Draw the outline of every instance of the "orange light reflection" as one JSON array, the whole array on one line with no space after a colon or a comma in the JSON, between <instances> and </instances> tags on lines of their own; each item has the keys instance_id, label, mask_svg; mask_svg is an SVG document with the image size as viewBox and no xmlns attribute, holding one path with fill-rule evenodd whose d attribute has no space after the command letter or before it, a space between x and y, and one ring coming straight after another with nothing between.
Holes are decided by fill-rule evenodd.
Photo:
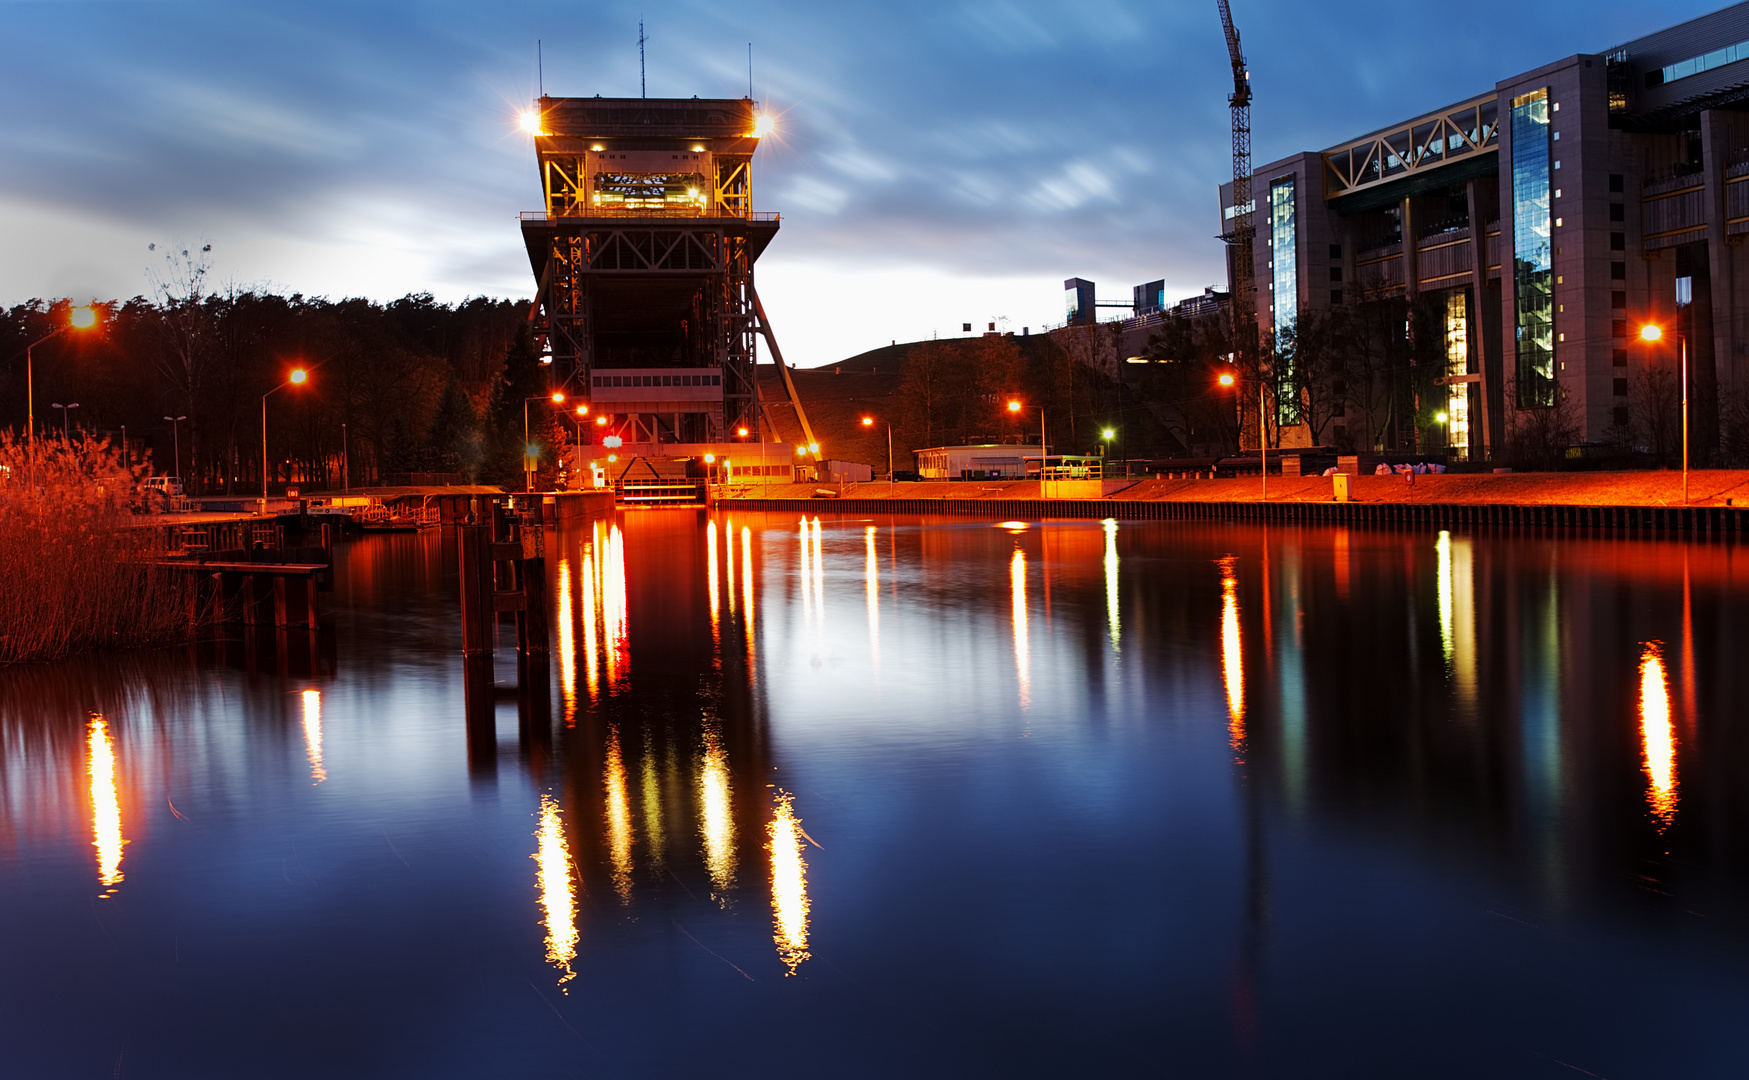
<instances>
[{"instance_id":1,"label":"orange light reflection","mask_svg":"<svg viewBox=\"0 0 1749 1080\"><path fill-rule=\"evenodd\" d=\"M606 750L605 787L606 817L612 882L623 904L629 901L631 886L633 831L625 771L617 726L610 725Z\"/></svg>"},{"instance_id":2,"label":"orange light reflection","mask_svg":"<svg viewBox=\"0 0 1749 1080\"><path fill-rule=\"evenodd\" d=\"M1230 557L1219 560L1222 576L1222 599L1221 636L1223 675L1230 721L1229 730L1231 747L1237 752L1243 753L1245 740L1244 711L1244 680L1235 559Z\"/></svg>"},{"instance_id":3,"label":"orange light reflection","mask_svg":"<svg viewBox=\"0 0 1749 1080\"><path fill-rule=\"evenodd\" d=\"M323 760L323 737L321 717L321 695L319 690L309 689L302 692L303 718L303 729L306 742L306 749L312 776L312 786L319 784L327 778Z\"/></svg>"},{"instance_id":4,"label":"orange light reflection","mask_svg":"<svg viewBox=\"0 0 1749 1080\"><path fill-rule=\"evenodd\" d=\"M569 559L560 557L558 569L558 598L557 625L563 713L567 726L574 723L576 700L577 672L575 635L572 608L572 577Z\"/></svg>"},{"instance_id":5,"label":"orange light reflection","mask_svg":"<svg viewBox=\"0 0 1749 1080\"><path fill-rule=\"evenodd\" d=\"M95 712L91 717L88 732L88 766L89 786L93 815L93 845L96 850L100 885L105 887L102 897L107 898L116 892L116 886L125 878L120 869L125 841L123 834L114 753L106 721Z\"/></svg>"},{"instance_id":6,"label":"orange light reflection","mask_svg":"<svg viewBox=\"0 0 1749 1080\"><path fill-rule=\"evenodd\" d=\"M735 833L732 812L732 790L727 758L716 726L710 723L704 730L704 750L699 777L700 829L706 864L713 887L713 898L726 905L736 870Z\"/></svg>"},{"instance_id":7,"label":"orange light reflection","mask_svg":"<svg viewBox=\"0 0 1749 1080\"><path fill-rule=\"evenodd\" d=\"M774 817L768 828L770 853L772 862L772 902L774 918L774 939L780 959L787 966L786 976L795 974L797 967L809 958L808 943L808 921L810 905L806 889L806 869L801 822L793 813L793 798L789 793L778 791Z\"/></svg>"},{"instance_id":8,"label":"orange light reflection","mask_svg":"<svg viewBox=\"0 0 1749 1080\"><path fill-rule=\"evenodd\" d=\"M1678 798L1677 783L1676 738L1672 721L1667 675L1659 643L1652 642L1645 645L1640 665L1641 681L1640 709L1645 771L1648 778L1648 801L1661 830L1670 824L1676 812Z\"/></svg>"},{"instance_id":9,"label":"orange light reflection","mask_svg":"<svg viewBox=\"0 0 1749 1080\"><path fill-rule=\"evenodd\" d=\"M575 976L570 963L575 959L579 935L576 923L577 903L574 872L559 806L550 794L542 794L540 803L537 852L532 856L537 862L537 889L544 916L542 925L546 928L546 960L564 973L558 982L561 988Z\"/></svg>"},{"instance_id":10,"label":"orange light reflection","mask_svg":"<svg viewBox=\"0 0 1749 1080\"><path fill-rule=\"evenodd\" d=\"M1026 558L1024 552L1017 546L1012 555L1010 565L1012 623L1020 708L1024 710L1030 706L1030 674L1028 636L1026 581Z\"/></svg>"}]
</instances>

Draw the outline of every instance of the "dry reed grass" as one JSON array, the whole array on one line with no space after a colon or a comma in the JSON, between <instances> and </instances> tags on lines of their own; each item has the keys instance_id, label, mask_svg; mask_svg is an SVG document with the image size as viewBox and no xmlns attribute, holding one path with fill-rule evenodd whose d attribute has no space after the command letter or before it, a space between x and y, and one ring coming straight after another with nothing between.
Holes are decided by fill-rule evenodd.
<instances>
[{"instance_id":1,"label":"dry reed grass","mask_svg":"<svg viewBox=\"0 0 1749 1080\"><path fill-rule=\"evenodd\" d=\"M144 468L128 464L106 440L42 438L32 445L0 432L0 665L54 659L94 649L162 644L188 639L195 631L183 593L186 584L168 570L150 564L160 554L154 530L129 528L132 507L151 497L142 488Z\"/></svg>"}]
</instances>

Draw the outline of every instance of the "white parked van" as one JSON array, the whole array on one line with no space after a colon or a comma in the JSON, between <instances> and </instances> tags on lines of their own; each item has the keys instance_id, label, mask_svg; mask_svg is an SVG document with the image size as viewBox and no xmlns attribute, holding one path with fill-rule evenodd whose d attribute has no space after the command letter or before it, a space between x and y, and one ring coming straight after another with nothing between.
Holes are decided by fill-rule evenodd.
<instances>
[{"instance_id":1,"label":"white parked van","mask_svg":"<svg viewBox=\"0 0 1749 1080\"><path fill-rule=\"evenodd\" d=\"M184 485L180 477L168 476L153 476L147 478L144 482L145 491L158 493L173 498L181 498L184 493Z\"/></svg>"}]
</instances>

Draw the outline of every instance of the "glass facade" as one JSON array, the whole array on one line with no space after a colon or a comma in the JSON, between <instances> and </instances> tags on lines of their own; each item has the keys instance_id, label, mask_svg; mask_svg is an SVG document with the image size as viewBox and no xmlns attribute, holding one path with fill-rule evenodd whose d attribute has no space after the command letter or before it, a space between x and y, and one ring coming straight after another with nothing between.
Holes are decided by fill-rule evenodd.
<instances>
[{"instance_id":1,"label":"glass facade","mask_svg":"<svg viewBox=\"0 0 1749 1080\"><path fill-rule=\"evenodd\" d=\"M1297 234L1294 178L1290 177L1271 182L1269 198L1273 308L1276 345L1280 347L1284 341L1284 333L1294 326L1298 313ZM1291 425L1299 422L1298 395L1290 389L1295 385L1292 356L1290 352L1278 356L1276 372L1278 423Z\"/></svg>"},{"instance_id":2,"label":"glass facade","mask_svg":"<svg viewBox=\"0 0 1749 1080\"><path fill-rule=\"evenodd\" d=\"M1467 290L1454 290L1446 295L1444 319L1444 337L1447 377L1457 377L1469 374L1469 328L1468 295ZM1452 382L1447 385L1447 395L1444 410L1447 414L1446 433L1451 460L1468 461L1471 439L1469 399L1471 383L1466 382Z\"/></svg>"},{"instance_id":3,"label":"glass facade","mask_svg":"<svg viewBox=\"0 0 1749 1080\"><path fill-rule=\"evenodd\" d=\"M1545 407L1555 404L1556 380L1552 258L1551 183L1551 144L1548 90L1544 88L1513 99L1511 112L1512 200L1516 356L1515 373L1517 405L1521 407Z\"/></svg>"}]
</instances>

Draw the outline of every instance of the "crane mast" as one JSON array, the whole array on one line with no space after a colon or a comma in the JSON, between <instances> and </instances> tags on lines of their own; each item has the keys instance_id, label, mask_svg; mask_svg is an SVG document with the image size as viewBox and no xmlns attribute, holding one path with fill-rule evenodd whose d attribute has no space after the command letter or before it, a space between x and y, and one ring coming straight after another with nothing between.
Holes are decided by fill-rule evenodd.
<instances>
[{"instance_id":1,"label":"crane mast","mask_svg":"<svg viewBox=\"0 0 1749 1080\"><path fill-rule=\"evenodd\" d=\"M1228 0L1217 0L1232 69L1233 91L1229 96L1232 120L1232 144L1233 176L1232 191L1233 215L1231 231L1223 237L1229 244L1232 273L1231 312L1234 359L1243 371L1257 344L1254 292L1254 202L1251 191L1252 176L1249 114L1251 101L1248 72Z\"/></svg>"}]
</instances>

